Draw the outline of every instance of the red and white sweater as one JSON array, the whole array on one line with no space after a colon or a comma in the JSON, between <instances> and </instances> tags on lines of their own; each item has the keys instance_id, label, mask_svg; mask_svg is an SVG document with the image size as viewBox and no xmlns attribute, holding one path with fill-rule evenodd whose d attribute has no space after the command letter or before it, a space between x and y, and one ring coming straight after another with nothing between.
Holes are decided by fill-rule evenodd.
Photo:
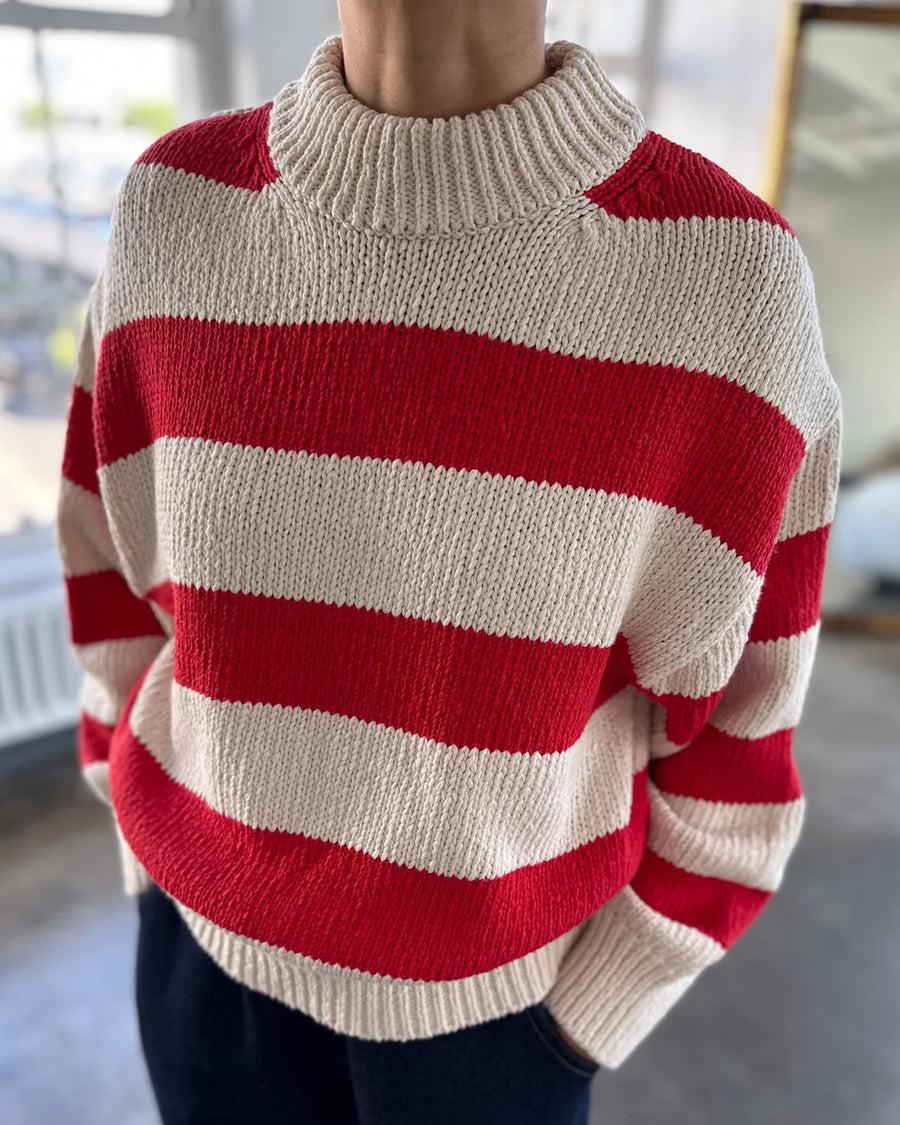
<instances>
[{"instance_id":1,"label":"red and white sweater","mask_svg":"<svg viewBox=\"0 0 900 1125\"><path fill-rule=\"evenodd\" d=\"M337 36L318 46L305 72L264 105L195 120L158 139L132 165L117 196L106 263L91 292L71 397L57 523L75 650L85 672L78 748L86 779L112 807L129 895L155 881L173 898L195 937L227 974L343 1033L382 1041L430 1037L545 1002L562 1027L603 1066L617 1068L699 975L739 938L777 890L802 826L805 800L791 750L817 648L823 567L840 471L841 399L825 357L809 264L785 218L708 159L654 132L581 44L547 44L551 76L509 103L459 119L400 118L358 102L345 85Z\"/></svg>"}]
</instances>

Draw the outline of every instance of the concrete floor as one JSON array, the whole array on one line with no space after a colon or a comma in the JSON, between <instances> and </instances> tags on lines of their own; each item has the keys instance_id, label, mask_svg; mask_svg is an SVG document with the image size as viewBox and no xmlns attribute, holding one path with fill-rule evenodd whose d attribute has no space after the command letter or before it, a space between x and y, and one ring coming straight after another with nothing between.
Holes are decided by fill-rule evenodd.
<instances>
[{"instance_id":1,"label":"concrete floor","mask_svg":"<svg viewBox=\"0 0 900 1125\"><path fill-rule=\"evenodd\" d=\"M809 805L803 834L779 893L723 960L708 970L618 1071L599 1074L594 1087L592 1122L616 1125L896 1125L900 1120L900 645L896 640L823 635L806 707L794 745ZM159 1125L140 1052L131 993L137 908L119 890L115 842L108 812L93 798L73 768L71 755L34 748L45 760L0 782L0 1118L3 1125Z\"/></svg>"}]
</instances>

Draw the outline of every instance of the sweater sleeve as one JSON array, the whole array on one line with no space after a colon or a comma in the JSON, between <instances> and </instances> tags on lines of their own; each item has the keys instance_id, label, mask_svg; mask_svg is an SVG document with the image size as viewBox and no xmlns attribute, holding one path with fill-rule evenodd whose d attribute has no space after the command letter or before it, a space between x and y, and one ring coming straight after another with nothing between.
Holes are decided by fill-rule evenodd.
<instances>
[{"instance_id":1,"label":"sweater sleeve","mask_svg":"<svg viewBox=\"0 0 900 1125\"><path fill-rule=\"evenodd\" d=\"M777 536L756 595L714 647L652 685L634 685L654 701L647 784L649 811L646 849L632 882L593 915L562 963L546 1005L559 1024L601 1065L616 1069L671 1008L706 967L719 960L761 912L779 886L802 826L806 803L792 753L792 738L803 708L818 639L826 545L836 503L842 422L839 408L808 446L789 486Z\"/></svg>"},{"instance_id":2,"label":"sweater sleeve","mask_svg":"<svg viewBox=\"0 0 900 1125\"><path fill-rule=\"evenodd\" d=\"M99 799L111 807L107 764L112 733L131 690L167 640L167 634L153 606L130 586L105 507L100 483L101 469L95 438L95 382L98 370L105 278L102 272L90 289L86 316L79 340L68 414L55 523L56 547L61 560L73 652L83 671L79 700L77 755L84 779Z\"/></svg>"}]
</instances>

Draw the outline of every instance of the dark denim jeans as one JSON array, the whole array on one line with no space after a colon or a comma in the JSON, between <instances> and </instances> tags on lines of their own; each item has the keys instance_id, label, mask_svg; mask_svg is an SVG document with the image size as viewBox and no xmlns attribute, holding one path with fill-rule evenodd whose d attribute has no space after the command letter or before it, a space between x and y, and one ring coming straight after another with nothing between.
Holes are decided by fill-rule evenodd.
<instances>
[{"instance_id":1,"label":"dark denim jeans","mask_svg":"<svg viewBox=\"0 0 900 1125\"><path fill-rule=\"evenodd\" d=\"M567 1045L542 1002L521 1012L428 1039L399 1042L374 1042L336 1033L302 1013L231 980L196 943L169 898L155 884L137 898L140 922L135 977L139 1030L148 1071L164 1125L587 1125L591 1077L599 1070Z\"/></svg>"}]
</instances>

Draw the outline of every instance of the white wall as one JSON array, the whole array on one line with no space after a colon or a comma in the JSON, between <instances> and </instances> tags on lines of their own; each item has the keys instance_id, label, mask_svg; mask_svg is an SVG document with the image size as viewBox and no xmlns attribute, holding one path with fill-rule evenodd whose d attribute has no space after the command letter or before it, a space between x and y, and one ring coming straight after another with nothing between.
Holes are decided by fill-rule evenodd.
<instances>
[{"instance_id":1,"label":"white wall","mask_svg":"<svg viewBox=\"0 0 900 1125\"><path fill-rule=\"evenodd\" d=\"M761 191L765 146L776 76L777 50L783 0L668 0L664 12L658 92L648 122L651 128L715 161L753 191Z\"/></svg>"},{"instance_id":2,"label":"white wall","mask_svg":"<svg viewBox=\"0 0 900 1125\"><path fill-rule=\"evenodd\" d=\"M238 103L243 106L257 105L269 100L287 83L302 75L315 47L328 37L341 33L336 0L230 0L232 20L236 31L235 41L238 45L237 75Z\"/></svg>"}]
</instances>

